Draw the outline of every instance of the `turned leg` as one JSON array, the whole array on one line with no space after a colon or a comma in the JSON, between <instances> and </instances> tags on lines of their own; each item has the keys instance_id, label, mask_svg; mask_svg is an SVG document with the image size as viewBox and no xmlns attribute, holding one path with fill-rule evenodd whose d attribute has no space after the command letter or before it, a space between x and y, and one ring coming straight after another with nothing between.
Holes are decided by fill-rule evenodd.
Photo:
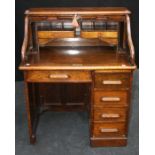
<instances>
[{"instance_id":1,"label":"turned leg","mask_svg":"<svg viewBox=\"0 0 155 155\"><path fill-rule=\"evenodd\" d=\"M35 85L31 83L29 83L25 81L25 91L26 103L26 107L28 122L28 126L29 136L30 142L31 144L35 144L36 140L36 131L39 118L38 110L37 107L35 89Z\"/></svg>"}]
</instances>

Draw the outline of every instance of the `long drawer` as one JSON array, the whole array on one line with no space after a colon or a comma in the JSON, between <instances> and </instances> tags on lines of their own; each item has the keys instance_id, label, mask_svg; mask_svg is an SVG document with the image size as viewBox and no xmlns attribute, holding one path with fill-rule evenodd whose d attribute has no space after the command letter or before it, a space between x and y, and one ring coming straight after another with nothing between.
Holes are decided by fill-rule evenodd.
<instances>
[{"instance_id":1,"label":"long drawer","mask_svg":"<svg viewBox=\"0 0 155 155\"><path fill-rule=\"evenodd\" d=\"M38 37L40 40L40 38L44 39L47 38L45 39L50 38L48 39L57 38L73 38L74 36L74 31L38 31Z\"/></svg>"},{"instance_id":2,"label":"long drawer","mask_svg":"<svg viewBox=\"0 0 155 155\"><path fill-rule=\"evenodd\" d=\"M94 123L95 121L108 122L114 121L117 122L125 122L126 120L127 113L127 109L125 108L94 108Z\"/></svg>"},{"instance_id":3,"label":"long drawer","mask_svg":"<svg viewBox=\"0 0 155 155\"><path fill-rule=\"evenodd\" d=\"M114 123L94 123L93 128L93 137L116 137L125 136L126 134L126 128L125 123L118 123L112 122Z\"/></svg>"},{"instance_id":4,"label":"long drawer","mask_svg":"<svg viewBox=\"0 0 155 155\"><path fill-rule=\"evenodd\" d=\"M125 89L129 88L130 84L130 73L126 72L125 73L117 72L95 72L95 88L99 88L107 90L114 90Z\"/></svg>"},{"instance_id":5,"label":"long drawer","mask_svg":"<svg viewBox=\"0 0 155 155\"><path fill-rule=\"evenodd\" d=\"M84 38L96 38L100 37L107 38L117 38L118 36L118 32L116 31L81 31L81 37Z\"/></svg>"},{"instance_id":6,"label":"long drawer","mask_svg":"<svg viewBox=\"0 0 155 155\"><path fill-rule=\"evenodd\" d=\"M94 106L107 107L121 107L128 106L128 91L107 91L98 90L94 91Z\"/></svg>"},{"instance_id":7,"label":"long drawer","mask_svg":"<svg viewBox=\"0 0 155 155\"><path fill-rule=\"evenodd\" d=\"M26 80L29 82L91 82L91 75L89 71L28 71L26 75Z\"/></svg>"}]
</instances>

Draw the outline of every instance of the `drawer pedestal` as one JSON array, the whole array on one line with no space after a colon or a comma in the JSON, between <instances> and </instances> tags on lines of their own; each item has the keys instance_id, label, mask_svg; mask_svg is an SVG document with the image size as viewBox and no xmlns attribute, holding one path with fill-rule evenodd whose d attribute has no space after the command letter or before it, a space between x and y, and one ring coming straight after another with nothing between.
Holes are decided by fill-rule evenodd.
<instances>
[{"instance_id":1,"label":"drawer pedestal","mask_svg":"<svg viewBox=\"0 0 155 155\"><path fill-rule=\"evenodd\" d=\"M131 73L129 72L112 71L108 70L107 72L105 71L98 71L94 72L94 86L92 91L93 99L92 112L93 112L92 116L92 120L91 139L91 145L94 146L125 146L127 143L128 120L128 119L130 104L131 77Z\"/></svg>"}]
</instances>

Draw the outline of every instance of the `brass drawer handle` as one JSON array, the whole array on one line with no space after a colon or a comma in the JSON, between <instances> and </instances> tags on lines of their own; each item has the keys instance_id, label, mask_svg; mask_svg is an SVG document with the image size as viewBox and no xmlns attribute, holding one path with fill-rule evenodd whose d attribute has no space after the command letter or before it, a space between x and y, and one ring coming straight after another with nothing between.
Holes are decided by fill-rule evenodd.
<instances>
[{"instance_id":1,"label":"brass drawer handle","mask_svg":"<svg viewBox=\"0 0 155 155\"><path fill-rule=\"evenodd\" d=\"M112 101L119 102L120 100L120 98L118 97L103 97L102 96L101 101L107 101L111 102Z\"/></svg>"},{"instance_id":2,"label":"brass drawer handle","mask_svg":"<svg viewBox=\"0 0 155 155\"><path fill-rule=\"evenodd\" d=\"M118 114L102 114L101 117L104 118L120 118L120 115Z\"/></svg>"},{"instance_id":3,"label":"brass drawer handle","mask_svg":"<svg viewBox=\"0 0 155 155\"><path fill-rule=\"evenodd\" d=\"M111 84L114 85L121 85L122 83L122 81L120 80L104 80L103 79L102 84L107 85Z\"/></svg>"},{"instance_id":4,"label":"brass drawer handle","mask_svg":"<svg viewBox=\"0 0 155 155\"><path fill-rule=\"evenodd\" d=\"M69 75L65 74L51 74L50 73L49 78L54 79L68 79L69 77Z\"/></svg>"},{"instance_id":5,"label":"brass drawer handle","mask_svg":"<svg viewBox=\"0 0 155 155\"><path fill-rule=\"evenodd\" d=\"M118 129L116 128L102 128L100 129L101 133L114 133L118 132Z\"/></svg>"}]
</instances>

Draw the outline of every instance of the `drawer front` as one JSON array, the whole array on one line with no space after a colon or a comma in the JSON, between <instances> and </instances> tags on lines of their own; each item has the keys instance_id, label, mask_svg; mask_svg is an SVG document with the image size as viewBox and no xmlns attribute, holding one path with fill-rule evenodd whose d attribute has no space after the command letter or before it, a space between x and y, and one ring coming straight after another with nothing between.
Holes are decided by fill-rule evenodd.
<instances>
[{"instance_id":1,"label":"drawer front","mask_svg":"<svg viewBox=\"0 0 155 155\"><path fill-rule=\"evenodd\" d=\"M94 121L102 121L106 122L110 121L108 122L114 121L116 122L121 121L125 122L126 118L127 111L126 108L95 108L94 111Z\"/></svg>"},{"instance_id":2,"label":"drawer front","mask_svg":"<svg viewBox=\"0 0 155 155\"><path fill-rule=\"evenodd\" d=\"M90 72L84 71L28 71L26 75L26 81L31 82L91 82L91 77Z\"/></svg>"},{"instance_id":3,"label":"drawer front","mask_svg":"<svg viewBox=\"0 0 155 155\"><path fill-rule=\"evenodd\" d=\"M94 106L99 106L114 107L127 106L128 104L128 91L105 91L97 90L95 91L94 92Z\"/></svg>"},{"instance_id":4,"label":"drawer front","mask_svg":"<svg viewBox=\"0 0 155 155\"><path fill-rule=\"evenodd\" d=\"M80 35L81 35L82 38L88 38L86 39L91 38L98 38L98 32L91 32L87 31L89 32L86 31L82 31Z\"/></svg>"},{"instance_id":5,"label":"drawer front","mask_svg":"<svg viewBox=\"0 0 155 155\"><path fill-rule=\"evenodd\" d=\"M38 38L41 39L46 39L49 38L47 39L58 38L73 38L74 36L74 31L38 31Z\"/></svg>"},{"instance_id":6,"label":"drawer front","mask_svg":"<svg viewBox=\"0 0 155 155\"><path fill-rule=\"evenodd\" d=\"M113 39L118 38L118 32L116 31L104 31L106 32L100 31L93 31L95 32L89 31L82 31L81 33L81 37L84 38L102 38L100 37L105 38L112 38Z\"/></svg>"},{"instance_id":7,"label":"drawer front","mask_svg":"<svg viewBox=\"0 0 155 155\"><path fill-rule=\"evenodd\" d=\"M93 136L96 137L116 137L125 136L126 134L126 130L125 123L94 123L93 132Z\"/></svg>"},{"instance_id":8,"label":"drawer front","mask_svg":"<svg viewBox=\"0 0 155 155\"><path fill-rule=\"evenodd\" d=\"M111 73L95 73L95 88L100 88L108 90L115 90L129 88L130 80L130 74L128 73L113 73L109 72Z\"/></svg>"}]
</instances>

